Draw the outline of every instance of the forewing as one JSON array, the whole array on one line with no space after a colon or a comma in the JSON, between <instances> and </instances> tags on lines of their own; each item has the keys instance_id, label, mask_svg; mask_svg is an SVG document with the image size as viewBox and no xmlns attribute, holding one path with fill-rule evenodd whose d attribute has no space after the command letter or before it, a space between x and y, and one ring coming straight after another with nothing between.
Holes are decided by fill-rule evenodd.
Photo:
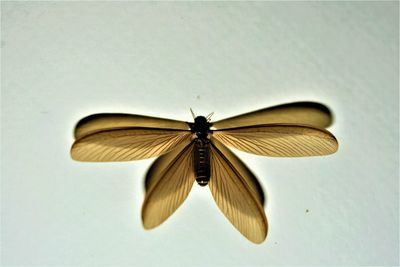
<instances>
[{"instance_id":1,"label":"forewing","mask_svg":"<svg viewBox=\"0 0 400 267\"><path fill-rule=\"evenodd\" d=\"M166 220L169 216L173 214L178 207L184 202L190 191L195 180L193 162L193 145L192 143L182 148L182 145L171 152L158 158L153 164L146 175L146 194L142 209L142 219L144 228L151 229L159 225Z\"/></svg>"},{"instance_id":2,"label":"forewing","mask_svg":"<svg viewBox=\"0 0 400 267\"><path fill-rule=\"evenodd\" d=\"M75 160L79 161L96 162L125 161L136 160L148 158L161 155L173 149L180 144L189 144L191 140L191 135L190 131L182 130L173 130L149 128L145 128L131 127L131 128L101 131L85 135L74 142L71 149L71 157Z\"/></svg>"},{"instance_id":3,"label":"forewing","mask_svg":"<svg viewBox=\"0 0 400 267\"><path fill-rule=\"evenodd\" d=\"M332 122L332 115L329 109L324 105L314 102L296 102L294 103L284 104L247 113L221 120L213 123L213 127L216 129L221 129L246 126L276 123L290 123L310 125L321 128L327 128Z\"/></svg>"},{"instance_id":4,"label":"forewing","mask_svg":"<svg viewBox=\"0 0 400 267\"><path fill-rule=\"evenodd\" d=\"M96 114L88 116L80 120L77 124L75 128L74 135L76 139L80 138L86 135L96 132L107 130L128 128L135 127L142 127L153 128L166 129L185 130L189 130L189 126L186 122L161 118L146 116L129 114L109 113L103 113L101 114Z\"/></svg>"},{"instance_id":5,"label":"forewing","mask_svg":"<svg viewBox=\"0 0 400 267\"><path fill-rule=\"evenodd\" d=\"M236 148L245 152L266 156L279 157L291 157L318 156L331 154L337 151L338 145L336 138L327 130L321 129L306 125L286 124L270 124L266 125L260 125L227 129L212 132L214 137L226 145Z\"/></svg>"},{"instance_id":6,"label":"forewing","mask_svg":"<svg viewBox=\"0 0 400 267\"><path fill-rule=\"evenodd\" d=\"M235 228L251 241L255 243L260 243L264 241L267 235L268 225L264 210L251 185L249 185L248 181L240 170L242 168L235 165L236 161L229 161L230 155L226 150L219 142L212 142L211 149L211 176L209 184L210 189L216 203L228 220L232 223Z\"/></svg>"}]
</instances>

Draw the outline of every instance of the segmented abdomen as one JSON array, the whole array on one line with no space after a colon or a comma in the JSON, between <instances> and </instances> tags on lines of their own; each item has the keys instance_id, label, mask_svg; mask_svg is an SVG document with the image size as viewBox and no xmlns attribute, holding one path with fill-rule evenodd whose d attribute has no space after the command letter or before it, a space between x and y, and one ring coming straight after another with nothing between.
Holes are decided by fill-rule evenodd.
<instances>
[{"instance_id":1,"label":"segmented abdomen","mask_svg":"<svg viewBox=\"0 0 400 267\"><path fill-rule=\"evenodd\" d=\"M207 185L210 179L210 162L209 143L209 139L203 140L199 138L195 140L194 147L194 166L195 170L196 180L199 185L203 186Z\"/></svg>"}]
</instances>

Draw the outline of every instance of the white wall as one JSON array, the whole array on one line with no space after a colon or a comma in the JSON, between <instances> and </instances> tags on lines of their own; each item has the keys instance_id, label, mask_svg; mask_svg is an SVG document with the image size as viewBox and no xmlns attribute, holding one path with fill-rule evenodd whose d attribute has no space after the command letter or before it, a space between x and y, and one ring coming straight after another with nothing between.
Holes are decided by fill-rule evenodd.
<instances>
[{"instance_id":1,"label":"white wall","mask_svg":"<svg viewBox=\"0 0 400 267\"><path fill-rule=\"evenodd\" d=\"M1 71L1 208L2 264L41 265L134 265L138 266L275 265L399 265L399 166L399 89L398 2L207 2L158 3L110 2L2 2ZM208 189L195 186L185 204L164 224L152 231L145 231L141 225L140 210L144 195L143 185L144 175L152 160L125 163L95 164L75 162L70 159L69 153L74 125L82 117L97 112L123 112L190 120L189 106L202 115L215 111L214 120L264 107L299 100L310 100L326 103L335 113L335 123L330 129L340 141L339 151L333 156L310 158L269 158L237 153L257 175L268 196L266 211L270 226L267 240L261 245L254 245L241 236L222 215L214 203Z\"/></svg>"}]
</instances>

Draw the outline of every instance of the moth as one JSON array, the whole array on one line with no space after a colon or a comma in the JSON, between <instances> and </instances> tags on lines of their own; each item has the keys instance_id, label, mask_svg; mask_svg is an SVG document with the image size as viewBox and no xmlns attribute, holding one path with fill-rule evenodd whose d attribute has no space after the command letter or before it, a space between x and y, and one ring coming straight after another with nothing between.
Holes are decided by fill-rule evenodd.
<instances>
[{"instance_id":1,"label":"moth","mask_svg":"<svg viewBox=\"0 0 400 267\"><path fill-rule=\"evenodd\" d=\"M296 102L267 108L212 122L210 116L194 116L194 123L139 115L121 114L94 114L80 120L76 126L74 134L76 139L71 147L71 156L74 160L88 162L110 162L138 160L159 156L151 166L146 175L145 184L145 197L142 209L142 221L145 229L151 229L159 225L175 212L187 197L195 181L201 186L208 186L217 205L224 215L241 234L254 243L262 243L265 239L269 228L264 210L264 193L254 174L249 169L227 146L246 152L258 155L276 157L296 157L329 155L337 151L338 143L335 137L326 129L332 122L332 115L328 108L320 103L310 102Z\"/></svg>"}]
</instances>

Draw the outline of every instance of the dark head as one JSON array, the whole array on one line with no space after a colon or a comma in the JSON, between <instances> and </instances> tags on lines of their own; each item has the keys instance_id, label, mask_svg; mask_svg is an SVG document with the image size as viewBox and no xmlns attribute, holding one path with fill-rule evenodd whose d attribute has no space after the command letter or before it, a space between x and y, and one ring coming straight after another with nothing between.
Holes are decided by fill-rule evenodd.
<instances>
[{"instance_id":1,"label":"dark head","mask_svg":"<svg viewBox=\"0 0 400 267\"><path fill-rule=\"evenodd\" d=\"M208 122L207 118L203 116L197 116L195 119L194 123L189 123L190 127L192 132L196 134L198 138L206 138L210 130L210 128L212 124Z\"/></svg>"}]
</instances>

